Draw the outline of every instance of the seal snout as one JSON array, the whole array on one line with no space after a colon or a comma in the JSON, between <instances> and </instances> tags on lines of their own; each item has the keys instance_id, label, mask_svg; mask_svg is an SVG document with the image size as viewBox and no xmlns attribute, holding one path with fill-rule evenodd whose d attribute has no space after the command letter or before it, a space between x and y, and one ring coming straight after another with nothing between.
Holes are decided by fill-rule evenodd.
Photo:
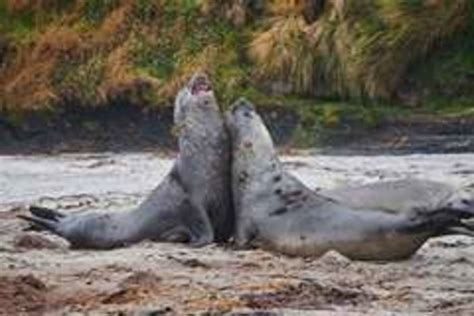
<instances>
[{"instance_id":1,"label":"seal snout","mask_svg":"<svg viewBox=\"0 0 474 316\"><path fill-rule=\"evenodd\" d=\"M188 86L191 91L192 95L197 95L203 92L207 92L212 91L212 86L210 81L207 75L203 73L195 73L191 79Z\"/></svg>"}]
</instances>

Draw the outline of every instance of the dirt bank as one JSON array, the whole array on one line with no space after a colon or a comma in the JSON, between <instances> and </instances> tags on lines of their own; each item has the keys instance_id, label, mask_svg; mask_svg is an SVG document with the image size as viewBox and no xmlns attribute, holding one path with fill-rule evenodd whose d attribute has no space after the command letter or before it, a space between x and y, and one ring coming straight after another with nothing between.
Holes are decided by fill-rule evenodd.
<instances>
[{"instance_id":1,"label":"dirt bank","mask_svg":"<svg viewBox=\"0 0 474 316\"><path fill-rule=\"evenodd\" d=\"M106 107L90 108L71 107L55 114L37 113L27 114L19 120L0 112L0 154L28 154L43 153L52 154L73 152L137 152L175 149L175 139L172 134L172 107L144 110L137 106L117 104ZM267 106L261 113L277 145L287 147L313 147L315 144L319 151L327 154L393 154L419 153L451 153L474 152L474 117L445 118L426 116L415 116L394 120L386 120L375 127L370 128L349 118L333 128L304 127L304 139L298 133L301 117L290 109Z\"/></svg>"},{"instance_id":2,"label":"dirt bank","mask_svg":"<svg viewBox=\"0 0 474 316\"><path fill-rule=\"evenodd\" d=\"M25 226L15 216L24 213L24 206L30 203L59 208L67 212L91 210L102 211L120 211L138 204L171 167L171 160L152 153L142 154L93 154L49 156L0 156L0 298L1 314L87 312L127 315L181 315L185 313L212 313L268 311L267 315L309 315L358 314L396 315L417 314L470 315L474 309L474 239L456 236L433 239L409 260L391 263L368 263L352 261L332 252L319 259L292 258L257 250L245 251L214 245L200 249L192 249L179 245L145 242L123 249L108 251L71 251L63 241L51 235L21 231ZM457 155L351 156L293 156L284 158L288 169L312 188L331 187L407 177L420 177L448 182L458 186L474 186L474 154Z\"/></svg>"}]
</instances>

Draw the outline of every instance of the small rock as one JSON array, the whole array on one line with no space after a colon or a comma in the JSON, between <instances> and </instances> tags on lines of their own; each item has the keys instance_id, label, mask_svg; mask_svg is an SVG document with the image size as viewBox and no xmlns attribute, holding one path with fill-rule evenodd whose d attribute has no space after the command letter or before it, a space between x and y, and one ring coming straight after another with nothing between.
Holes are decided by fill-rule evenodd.
<instances>
[{"instance_id":1,"label":"small rock","mask_svg":"<svg viewBox=\"0 0 474 316\"><path fill-rule=\"evenodd\" d=\"M121 282L121 286L147 286L151 287L156 285L160 283L162 280L162 278L157 276L153 273L145 271L138 271L133 273L124 280Z\"/></svg>"},{"instance_id":2,"label":"small rock","mask_svg":"<svg viewBox=\"0 0 474 316\"><path fill-rule=\"evenodd\" d=\"M321 257L318 259L318 263L326 265L333 267L338 267L343 268L348 266L351 264L351 260L348 258L337 252L338 251L331 250L326 253Z\"/></svg>"},{"instance_id":3,"label":"small rock","mask_svg":"<svg viewBox=\"0 0 474 316\"><path fill-rule=\"evenodd\" d=\"M186 258L179 258L169 255L171 256L167 256L168 259L175 261L187 267L196 268L198 267L208 269L212 267L210 266L204 262L201 261L195 258L188 259Z\"/></svg>"},{"instance_id":4,"label":"small rock","mask_svg":"<svg viewBox=\"0 0 474 316\"><path fill-rule=\"evenodd\" d=\"M170 307L165 307L165 308L150 310L146 311L141 314L144 316L160 316L169 315L173 313L173 309Z\"/></svg>"},{"instance_id":5,"label":"small rock","mask_svg":"<svg viewBox=\"0 0 474 316\"><path fill-rule=\"evenodd\" d=\"M14 244L15 248L19 248L31 250L32 249L55 249L59 248L59 246L53 242L46 238L42 236L33 234L24 234L19 236L14 240Z\"/></svg>"}]
</instances>

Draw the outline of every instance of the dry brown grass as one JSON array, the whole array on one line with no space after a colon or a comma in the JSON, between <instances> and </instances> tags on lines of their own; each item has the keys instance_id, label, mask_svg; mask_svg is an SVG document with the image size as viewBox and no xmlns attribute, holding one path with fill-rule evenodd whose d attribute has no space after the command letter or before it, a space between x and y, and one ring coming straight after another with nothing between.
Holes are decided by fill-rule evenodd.
<instances>
[{"instance_id":1,"label":"dry brown grass","mask_svg":"<svg viewBox=\"0 0 474 316\"><path fill-rule=\"evenodd\" d=\"M257 67L256 74L258 78L277 78L283 80L289 81L297 92L305 92L313 85L314 67L315 63L314 56L311 51L307 37L306 24L301 16L293 15L285 17L275 18L272 22L271 26L267 31L257 33L250 45L249 52L250 58L256 63Z\"/></svg>"},{"instance_id":2,"label":"dry brown grass","mask_svg":"<svg viewBox=\"0 0 474 316\"><path fill-rule=\"evenodd\" d=\"M113 45L113 44L124 40L130 30L130 19L133 3L132 1L128 0L123 2L125 3L119 7L106 16L104 20L101 24L98 30L94 32L94 41L99 45L106 46Z\"/></svg>"},{"instance_id":3,"label":"dry brown grass","mask_svg":"<svg viewBox=\"0 0 474 316\"><path fill-rule=\"evenodd\" d=\"M139 103L142 94L148 89L158 90L159 86L159 81L152 77L141 74L139 75L134 72L132 66L132 57L130 54L129 42L127 42L123 45L119 46L110 53L105 62L105 68L102 83L97 88L100 99L103 104L121 97L126 96L129 101L133 103Z\"/></svg>"},{"instance_id":4,"label":"dry brown grass","mask_svg":"<svg viewBox=\"0 0 474 316\"><path fill-rule=\"evenodd\" d=\"M179 90L188 79L191 74L197 71L204 72L210 74L213 72L216 58L218 57L219 49L220 48L210 45L205 48L196 56L183 56L177 68L177 70L170 79L166 82L161 83L157 94L164 99L168 99L174 97Z\"/></svg>"},{"instance_id":5,"label":"dry brown grass","mask_svg":"<svg viewBox=\"0 0 474 316\"><path fill-rule=\"evenodd\" d=\"M272 15L282 16L289 15L302 15L307 23L314 23L323 12L325 7L328 0L274 0L268 2L267 7L267 11Z\"/></svg>"},{"instance_id":6,"label":"dry brown grass","mask_svg":"<svg viewBox=\"0 0 474 316\"><path fill-rule=\"evenodd\" d=\"M269 1L268 8L268 10L272 13L276 15L282 15L301 14L302 12L306 7L308 2L310 1L306 0L272 0L274 1Z\"/></svg>"},{"instance_id":7,"label":"dry brown grass","mask_svg":"<svg viewBox=\"0 0 474 316\"><path fill-rule=\"evenodd\" d=\"M97 95L93 103L102 104L122 91L129 92L129 88L137 79L131 75L130 66L130 59L127 54L127 40L130 30L130 13L132 9L133 1L127 0L120 6L108 14L97 29L85 32L75 31L73 26L80 18L80 11L84 5L84 1L78 1L74 10L55 24L50 25L46 31L40 35L32 45L19 47L16 59L11 66L6 69L0 78L0 109L19 111L39 110L49 106L53 106L61 97L74 95L80 98L83 93ZM97 91L71 91L71 84L58 85L67 89L63 91L53 84L56 71L80 63L84 63L83 71L96 71L104 68L104 81L97 87ZM104 67L94 65L94 60L103 55L107 56ZM16 5L15 10L32 7L33 2L25 1ZM81 77L73 78L73 83L90 77L87 73L83 73ZM37 1L45 6L47 1Z\"/></svg>"},{"instance_id":8,"label":"dry brown grass","mask_svg":"<svg viewBox=\"0 0 474 316\"><path fill-rule=\"evenodd\" d=\"M144 103L147 96L153 94L153 104L170 100L194 70L208 71L220 89L232 92L244 87L254 78L254 83L285 83L284 88L291 87L289 93L312 95L384 98L394 98L410 67L447 43L465 28L469 12L469 0L426 0L418 2L399 0L289 0L263 2L265 9L255 7L257 2L238 0L199 0L199 7L190 2L155 0L144 2L125 0L109 5L99 1L75 0L66 6L66 2L58 0L5 0L6 7L12 14L8 18L18 23L19 28L2 37L10 41L8 63L3 62L0 72L0 109L15 110L37 110L72 99L82 100L89 105L101 105L118 98ZM66 8L51 15L49 10ZM95 5L101 13L95 16ZM315 14L308 20L308 12Z\"/></svg>"},{"instance_id":9,"label":"dry brown grass","mask_svg":"<svg viewBox=\"0 0 474 316\"><path fill-rule=\"evenodd\" d=\"M401 5L397 6L387 1L385 6L380 9L380 15L389 31L366 32L364 36L358 36L355 41L357 49L352 56L353 61L350 66L353 81L363 83L364 89L369 96L374 97L392 98L397 88L403 80L408 69L414 62L427 56L448 41L455 34L463 29L467 21L469 0L449 1L435 1L426 1L419 10L406 8Z\"/></svg>"},{"instance_id":10,"label":"dry brown grass","mask_svg":"<svg viewBox=\"0 0 474 316\"><path fill-rule=\"evenodd\" d=\"M8 110L20 111L28 109L33 110L41 109L45 106L50 105L55 101L56 96L51 85L51 78L55 67L60 57L65 56L71 56L76 54L81 50L82 40L80 35L67 28L61 27L52 27L40 36L36 44L32 47L26 47L18 54L15 61L11 67L5 72L0 80L0 106Z\"/></svg>"},{"instance_id":11,"label":"dry brown grass","mask_svg":"<svg viewBox=\"0 0 474 316\"><path fill-rule=\"evenodd\" d=\"M64 5L64 1L60 0L1 0L5 2L6 8L13 13L19 13L27 11L31 11L35 12L56 9L60 8Z\"/></svg>"},{"instance_id":12,"label":"dry brown grass","mask_svg":"<svg viewBox=\"0 0 474 316\"><path fill-rule=\"evenodd\" d=\"M414 4L408 4L403 1L379 0L375 6L372 1L360 0L335 0L327 1L323 13L315 22L308 24L302 17L306 1L289 0L272 2L269 6L273 14L281 16L270 21L270 27L264 31L257 31L250 44L248 54L257 67L255 73L261 78L288 81L292 86L292 92L316 95L333 95L358 97L364 95L374 98L392 99L411 65L424 58L450 40L453 35L461 32L466 25L469 13L467 0L452 1L436 0L426 0L418 7Z\"/></svg>"},{"instance_id":13,"label":"dry brown grass","mask_svg":"<svg viewBox=\"0 0 474 316\"><path fill-rule=\"evenodd\" d=\"M248 3L244 0L198 0L199 5L202 13L206 16L216 16L216 15L224 17L227 21L231 22L235 26L240 27L245 25L248 21L250 16L252 15L251 8Z\"/></svg>"}]
</instances>

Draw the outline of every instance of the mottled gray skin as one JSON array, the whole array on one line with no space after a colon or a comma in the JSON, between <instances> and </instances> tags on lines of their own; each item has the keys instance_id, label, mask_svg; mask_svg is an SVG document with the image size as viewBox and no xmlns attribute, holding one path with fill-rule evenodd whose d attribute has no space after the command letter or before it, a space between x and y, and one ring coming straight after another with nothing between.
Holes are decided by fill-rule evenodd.
<instances>
[{"instance_id":1,"label":"mottled gray skin","mask_svg":"<svg viewBox=\"0 0 474 316\"><path fill-rule=\"evenodd\" d=\"M338 188L329 190L320 190L319 193L326 196L346 204L354 208L379 208L391 213L405 212L409 212L415 209L424 210L432 210L444 207L451 207L455 208L468 207L473 198L469 192L460 190L450 185L434 181L413 178L411 179L405 179L372 183L358 186Z\"/></svg>"},{"instance_id":2,"label":"mottled gray skin","mask_svg":"<svg viewBox=\"0 0 474 316\"><path fill-rule=\"evenodd\" d=\"M463 188L459 189L447 184L439 182L412 178L372 183L353 187L346 187L327 190L327 189L320 190L318 193L357 210L375 209L389 213L394 214L402 213L419 212L429 213L441 209L452 209L456 211L464 211L468 212L474 210L474 195L469 188ZM442 234L465 234L474 236L474 223L464 222L463 226L449 226Z\"/></svg>"},{"instance_id":3,"label":"mottled gray skin","mask_svg":"<svg viewBox=\"0 0 474 316\"><path fill-rule=\"evenodd\" d=\"M413 207L405 212L388 212L382 208L355 207L311 190L283 169L275 151L271 137L260 117L248 101L241 99L236 102L228 113L226 119L232 137L232 182L234 205L236 216L236 242L238 246L254 246L291 255L306 256L319 256L330 250L335 250L352 259L369 260L397 260L406 258L413 254L428 238L442 234L451 227L462 227L462 219L474 217L474 208L455 209L442 207L423 212Z\"/></svg>"},{"instance_id":4,"label":"mottled gray skin","mask_svg":"<svg viewBox=\"0 0 474 316\"><path fill-rule=\"evenodd\" d=\"M193 246L202 246L215 241L225 241L232 235L234 227L234 214L232 208L230 186L230 145L228 135L213 92L206 75L196 74L180 92L176 97L174 119L179 131L179 154L172 169L164 179L138 207L127 212L101 213L63 214L52 210L30 207L32 215L22 217L40 228L45 229L68 240L72 247L104 249L127 245L146 239L168 242L186 242Z\"/></svg>"},{"instance_id":5,"label":"mottled gray skin","mask_svg":"<svg viewBox=\"0 0 474 316\"><path fill-rule=\"evenodd\" d=\"M190 93L192 87L180 91L177 98L174 115L180 129L179 146L179 154L175 165L181 180L182 185L192 203L202 215L202 218L208 218L206 231L211 232L207 239L208 243L214 241L221 242L225 241L232 236L234 225L234 215L230 185L231 173L230 169L231 153L230 138L213 92L211 91L198 98Z\"/></svg>"}]
</instances>

